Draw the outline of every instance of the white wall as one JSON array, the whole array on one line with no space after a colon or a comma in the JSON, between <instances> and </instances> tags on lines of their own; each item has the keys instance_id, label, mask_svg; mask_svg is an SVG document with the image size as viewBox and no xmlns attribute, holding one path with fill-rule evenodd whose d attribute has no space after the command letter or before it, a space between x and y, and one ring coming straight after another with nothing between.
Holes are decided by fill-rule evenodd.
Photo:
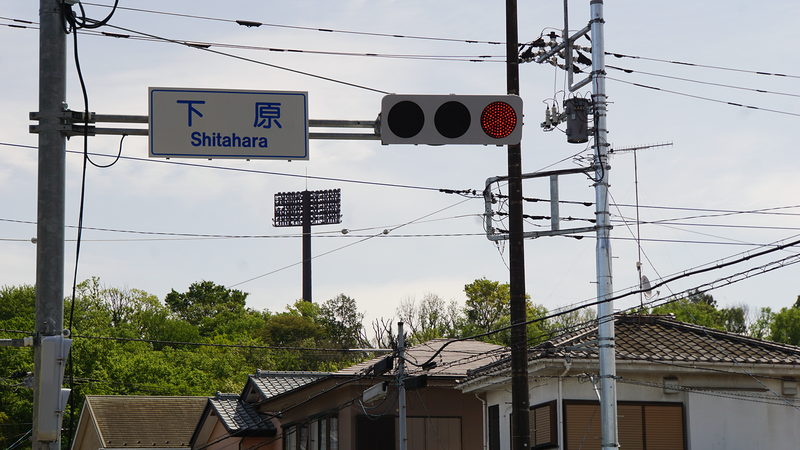
<instances>
[{"instance_id":1,"label":"white wall","mask_svg":"<svg viewBox=\"0 0 800 450\"><path fill-rule=\"evenodd\" d=\"M800 448L800 410L786 404L768 404L760 400L754 401L726 398L699 393L690 393L686 402L687 428L689 440L689 450L726 450L795 449Z\"/></svg>"},{"instance_id":2,"label":"white wall","mask_svg":"<svg viewBox=\"0 0 800 450\"><path fill-rule=\"evenodd\" d=\"M800 402L795 402L797 409L774 397L773 393L741 390L751 388L762 388L757 381L744 375L717 374L712 372L686 372L669 374L662 372L633 372L621 371L617 374L626 379L641 380L644 384L617 383L617 401L664 402L683 402L688 450L716 450L799 449L800 443ZM486 392L487 406L500 405L501 450L510 450L511 384L495 384ZM558 399L558 378L545 378L529 380L530 406ZM592 383L576 378L563 378L561 400L597 400ZM678 376L678 385L713 388L735 388L739 390L717 391L681 391L668 395L660 385L665 375ZM781 381L762 377L760 381L774 392L781 394ZM559 421L563 411L560 403L558 409ZM741 398L746 395L755 397L750 400ZM764 396L773 398L765 401ZM738 398L727 398L734 395Z\"/></svg>"}]
</instances>

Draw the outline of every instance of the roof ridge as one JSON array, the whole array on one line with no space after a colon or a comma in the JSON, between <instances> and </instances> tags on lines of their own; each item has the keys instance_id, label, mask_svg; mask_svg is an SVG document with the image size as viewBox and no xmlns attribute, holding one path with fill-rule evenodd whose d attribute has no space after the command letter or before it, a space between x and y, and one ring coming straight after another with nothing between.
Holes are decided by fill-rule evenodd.
<instances>
[{"instance_id":1,"label":"roof ridge","mask_svg":"<svg viewBox=\"0 0 800 450\"><path fill-rule=\"evenodd\" d=\"M681 321L673 318L664 318L666 323L661 323L666 326L682 327L692 331L701 332L705 334L714 335L718 337L758 346L778 349L800 355L800 347L752 337L724 330L720 330L713 328ZM661 322L663 318L659 317L657 321Z\"/></svg>"},{"instance_id":2,"label":"roof ridge","mask_svg":"<svg viewBox=\"0 0 800 450\"><path fill-rule=\"evenodd\" d=\"M257 369L255 374L249 376L253 377L257 377L268 376L274 377L287 376L296 376L300 375L311 376L326 376L331 374L331 372L305 371L272 371Z\"/></svg>"}]
</instances>

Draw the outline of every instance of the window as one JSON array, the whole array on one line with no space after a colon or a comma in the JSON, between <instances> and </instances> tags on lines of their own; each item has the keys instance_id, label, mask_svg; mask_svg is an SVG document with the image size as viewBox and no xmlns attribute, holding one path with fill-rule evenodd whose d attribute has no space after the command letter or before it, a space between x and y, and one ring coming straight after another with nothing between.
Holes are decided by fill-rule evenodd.
<instances>
[{"instance_id":1,"label":"window","mask_svg":"<svg viewBox=\"0 0 800 450\"><path fill-rule=\"evenodd\" d=\"M297 450L297 430L296 426L291 425L291 426L288 425L283 427L283 446L284 450Z\"/></svg>"},{"instance_id":2,"label":"window","mask_svg":"<svg viewBox=\"0 0 800 450\"><path fill-rule=\"evenodd\" d=\"M313 418L307 422L302 424L290 424L283 427L284 439L283 450L338 450L338 417L335 415L326 415Z\"/></svg>"},{"instance_id":3,"label":"window","mask_svg":"<svg viewBox=\"0 0 800 450\"><path fill-rule=\"evenodd\" d=\"M533 406L530 409L529 417L530 431L530 444L533 449L541 449L553 447L557 447L558 443L556 401L554 400L549 402Z\"/></svg>"},{"instance_id":4,"label":"window","mask_svg":"<svg viewBox=\"0 0 800 450\"><path fill-rule=\"evenodd\" d=\"M493 405L488 407L488 438L489 450L500 450L500 422L499 405Z\"/></svg>"},{"instance_id":5,"label":"window","mask_svg":"<svg viewBox=\"0 0 800 450\"><path fill-rule=\"evenodd\" d=\"M619 446L627 450L635 449L642 450L685 450L685 434L682 403L659 403L619 402L617 406ZM564 415L565 427L564 432L565 450L588 449L601 449L600 412L598 402L578 401L564 401Z\"/></svg>"},{"instance_id":6,"label":"window","mask_svg":"<svg viewBox=\"0 0 800 450\"><path fill-rule=\"evenodd\" d=\"M363 415L359 415L356 420L357 433L356 440L356 450L389 450L394 449L396 444L395 433L395 416L383 416L376 419L372 419Z\"/></svg>"}]
</instances>

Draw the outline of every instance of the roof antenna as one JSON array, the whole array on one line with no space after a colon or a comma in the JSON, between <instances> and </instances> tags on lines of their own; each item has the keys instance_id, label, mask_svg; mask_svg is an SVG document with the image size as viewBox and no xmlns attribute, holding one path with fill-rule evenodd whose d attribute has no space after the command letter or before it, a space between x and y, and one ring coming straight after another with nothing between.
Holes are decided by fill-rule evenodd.
<instances>
[{"instance_id":1,"label":"roof antenna","mask_svg":"<svg viewBox=\"0 0 800 450\"><path fill-rule=\"evenodd\" d=\"M642 267L641 258L642 249L641 244L639 206L638 183L638 173L637 150L641 150L658 147L673 146L672 142L666 143L652 144L614 149L609 150L609 154L615 154L632 152L634 157L635 192L636 212L636 238L638 253L638 258L636 264L639 282L640 310L640 316L644 310L643 301L644 297L649 300L653 295L648 278L642 274Z\"/></svg>"}]
</instances>

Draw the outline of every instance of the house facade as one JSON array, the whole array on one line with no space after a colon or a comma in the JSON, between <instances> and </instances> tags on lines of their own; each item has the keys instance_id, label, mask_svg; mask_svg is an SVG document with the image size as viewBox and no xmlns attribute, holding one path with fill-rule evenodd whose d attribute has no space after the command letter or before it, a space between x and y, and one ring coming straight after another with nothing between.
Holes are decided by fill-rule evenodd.
<instances>
[{"instance_id":1,"label":"house facade","mask_svg":"<svg viewBox=\"0 0 800 450\"><path fill-rule=\"evenodd\" d=\"M773 343L678 322L669 316L637 316L616 316L615 330L618 442L622 449L712 450L717 449L772 449L797 448L800 441L800 401L795 380L800 377L800 348ZM597 328L592 326L566 334L529 350L529 388L531 449L600 449L600 430ZM465 395L478 395L485 403L485 450L510 450L511 407L510 363L508 357L473 371L458 386Z\"/></svg>"},{"instance_id":2,"label":"house facade","mask_svg":"<svg viewBox=\"0 0 800 450\"><path fill-rule=\"evenodd\" d=\"M280 440L277 436L280 424L276 417L266 414L258 414L249 403L242 401L239 394L224 394L218 392L213 398L209 398L192 435L189 444L192 449L219 450L234 448L244 449L251 448L258 448L264 450L280 450L281 446Z\"/></svg>"},{"instance_id":3,"label":"house facade","mask_svg":"<svg viewBox=\"0 0 800 450\"><path fill-rule=\"evenodd\" d=\"M138 448L161 450L189 449L192 435L208 399L207 397L132 396L86 395L70 450L102 450Z\"/></svg>"},{"instance_id":4,"label":"house facade","mask_svg":"<svg viewBox=\"0 0 800 450\"><path fill-rule=\"evenodd\" d=\"M280 414L282 450L393 450L399 447L399 386L397 365L393 355L377 358L318 378L301 386L272 395L252 406L262 414L270 412ZM409 450L483 450L483 403L476 395L464 395L454 388L458 380L466 376L468 370L480 367L496 360L503 347L476 341L463 341L446 344L447 340L439 339L406 349L405 353L407 444ZM272 380L262 378L251 387L257 388L259 384L273 385ZM418 366L431 360L436 366L427 365L425 369ZM243 397L255 393L246 387ZM366 400L364 394L369 389L378 395L367 395Z\"/></svg>"}]
</instances>

